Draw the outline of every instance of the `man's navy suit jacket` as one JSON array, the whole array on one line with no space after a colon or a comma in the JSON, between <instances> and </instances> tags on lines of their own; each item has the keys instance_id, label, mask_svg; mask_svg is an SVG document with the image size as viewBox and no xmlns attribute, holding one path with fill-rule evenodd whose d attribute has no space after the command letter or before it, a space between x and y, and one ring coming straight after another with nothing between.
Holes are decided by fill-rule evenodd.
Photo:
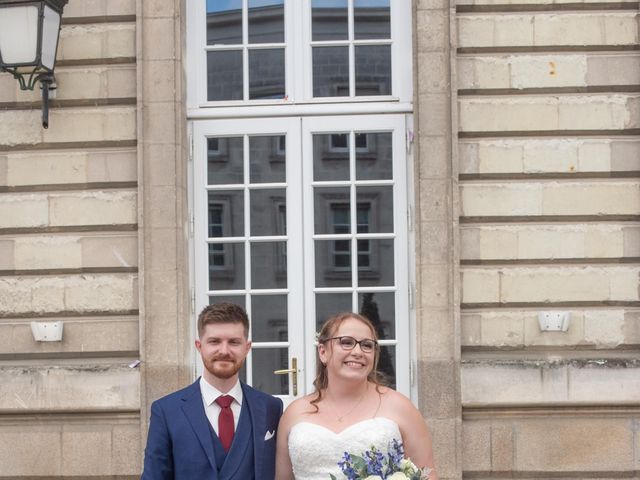
<instances>
[{"instance_id":1,"label":"man's navy suit jacket","mask_svg":"<svg viewBox=\"0 0 640 480\"><path fill-rule=\"evenodd\" d=\"M198 379L191 385L158 400L152 403L148 438L146 447L142 480L231 480L243 457L243 452L231 448L220 471L216 464L212 434L205 412ZM236 431L235 436L253 435L254 464L255 478L261 480L273 480L275 473L275 465L276 431L283 408L281 400L242 384L243 400L249 408L252 427L251 431Z\"/></svg>"}]
</instances>

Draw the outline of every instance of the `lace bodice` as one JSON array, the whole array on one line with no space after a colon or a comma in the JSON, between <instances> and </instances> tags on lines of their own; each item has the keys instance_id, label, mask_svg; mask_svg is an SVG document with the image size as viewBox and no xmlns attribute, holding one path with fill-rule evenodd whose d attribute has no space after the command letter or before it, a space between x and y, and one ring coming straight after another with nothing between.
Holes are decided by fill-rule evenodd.
<instances>
[{"instance_id":1,"label":"lace bodice","mask_svg":"<svg viewBox=\"0 0 640 480\"><path fill-rule=\"evenodd\" d=\"M345 478L337 464L342 458L346 450L350 453L359 454L373 446L386 453L390 441L394 439L402 441L398 425L393 421L384 417L374 417L354 424L337 433L319 425L307 422L301 422L294 425L291 429L288 439L289 452L294 474L296 480L329 480L329 474L334 474L338 479Z\"/></svg>"}]
</instances>

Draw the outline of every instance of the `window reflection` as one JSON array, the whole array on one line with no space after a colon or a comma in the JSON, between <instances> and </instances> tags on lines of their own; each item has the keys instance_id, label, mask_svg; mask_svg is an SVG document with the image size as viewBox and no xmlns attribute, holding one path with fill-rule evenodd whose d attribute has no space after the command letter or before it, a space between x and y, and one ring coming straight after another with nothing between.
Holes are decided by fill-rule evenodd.
<instances>
[{"instance_id":1,"label":"window reflection","mask_svg":"<svg viewBox=\"0 0 640 480\"><path fill-rule=\"evenodd\" d=\"M347 0L312 0L312 41L343 40L348 39L348 5Z\"/></svg>"},{"instance_id":2,"label":"window reflection","mask_svg":"<svg viewBox=\"0 0 640 480\"><path fill-rule=\"evenodd\" d=\"M243 75L242 50L233 50L231 51L211 51L207 52L207 73L208 77L207 86L207 101L242 100L243 96Z\"/></svg>"},{"instance_id":3,"label":"window reflection","mask_svg":"<svg viewBox=\"0 0 640 480\"><path fill-rule=\"evenodd\" d=\"M242 44L242 0L207 0L207 45L222 44Z\"/></svg>"},{"instance_id":4,"label":"window reflection","mask_svg":"<svg viewBox=\"0 0 640 480\"><path fill-rule=\"evenodd\" d=\"M312 51L313 75L313 93L314 97L324 97L345 96L349 96L349 55L347 46L339 46L337 47L314 47Z\"/></svg>"},{"instance_id":5,"label":"window reflection","mask_svg":"<svg viewBox=\"0 0 640 480\"><path fill-rule=\"evenodd\" d=\"M248 15L249 43L280 43L284 42L284 0L249 0L248 7Z\"/></svg>"},{"instance_id":6,"label":"window reflection","mask_svg":"<svg viewBox=\"0 0 640 480\"><path fill-rule=\"evenodd\" d=\"M282 99L285 95L285 60L284 49L281 48L277 49L253 49L249 51L249 98L253 100L256 99Z\"/></svg>"},{"instance_id":7,"label":"window reflection","mask_svg":"<svg viewBox=\"0 0 640 480\"><path fill-rule=\"evenodd\" d=\"M390 7L389 0L354 0L354 37L356 40L361 39L388 39L391 37L390 32Z\"/></svg>"},{"instance_id":8,"label":"window reflection","mask_svg":"<svg viewBox=\"0 0 640 480\"><path fill-rule=\"evenodd\" d=\"M207 185L235 184L239 184L243 182L243 137L212 137L207 139Z\"/></svg>"},{"instance_id":9,"label":"window reflection","mask_svg":"<svg viewBox=\"0 0 640 480\"><path fill-rule=\"evenodd\" d=\"M356 96L381 95L391 95L391 47L388 45L366 45L366 46L355 46L355 70Z\"/></svg>"}]
</instances>

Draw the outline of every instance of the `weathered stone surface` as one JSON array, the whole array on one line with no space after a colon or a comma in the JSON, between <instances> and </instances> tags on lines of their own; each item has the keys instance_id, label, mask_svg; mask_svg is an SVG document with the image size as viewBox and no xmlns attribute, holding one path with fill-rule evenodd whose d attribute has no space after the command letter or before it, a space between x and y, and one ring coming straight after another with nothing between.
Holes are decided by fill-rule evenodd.
<instances>
[{"instance_id":1,"label":"weathered stone surface","mask_svg":"<svg viewBox=\"0 0 640 480\"><path fill-rule=\"evenodd\" d=\"M133 224L137 223L136 198L136 192L124 191L101 191L97 192L89 192L62 194L53 194L49 195L50 221L52 226L63 225L119 224Z\"/></svg>"},{"instance_id":2,"label":"weathered stone surface","mask_svg":"<svg viewBox=\"0 0 640 480\"><path fill-rule=\"evenodd\" d=\"M115 15L135 15L136 11L136 4L135 0L109 0L107 3L102 0L70 0L64 10L64 14L65 18L70 17L91 17Z\"/></svg>"},{"instance_id":3,"label":"weathered stone surface","mask_svg":"<svg viewBox=\"0 0 640 480\"><path fill-rule=\"evenodd\" d=\"M0 377L5 388L0 392L0 410L15 412L23 412L33 409L53 411L105 409L114 411L121 410L129 411L140 408L139 391L139 370L130 368L125 364L112 364L86 365L81 366L63 365L55 367L43 366L0 366Z\"/></svg>"},{"instance_id":4,"label":"weathered stone surface","mask_svg":"<svg viewBox=\"0 0 640 480\"><path fill-rule=\"evenodd\" d=\"M63 25L61 30L57 56L57 60L69 60L135 57L135 23L103 23L97 24Z\"/></svg>"}]
</instances>

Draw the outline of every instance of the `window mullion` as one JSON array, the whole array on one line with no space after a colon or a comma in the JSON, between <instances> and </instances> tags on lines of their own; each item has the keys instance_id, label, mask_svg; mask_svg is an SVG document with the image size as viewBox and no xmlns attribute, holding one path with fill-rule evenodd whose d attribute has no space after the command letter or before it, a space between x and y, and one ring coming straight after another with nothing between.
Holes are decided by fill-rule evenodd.
<instances>
[{"instance_id":1,"label":"window mullion","mask_svg":"<svg viewBox=\"0 0 640 480\"><path fill-rule=\"evenodd\" d=\"M248 37L248 4L249 0L243 0L242 20L243 56L243 98L245 101L249 100L249 60Z\"/></svg>"},{"instance_id":2,"label":"window mullion","mask_svg":"<svg viewBox=\"0 0 640 480\"><path fill-rule=\"evenodd\" d=\"M354 0L348 0L348 28L349 50L349 96L353 98L356 94L355 89L355 58L354 35Z\"/></svg>"}]
</instances>

